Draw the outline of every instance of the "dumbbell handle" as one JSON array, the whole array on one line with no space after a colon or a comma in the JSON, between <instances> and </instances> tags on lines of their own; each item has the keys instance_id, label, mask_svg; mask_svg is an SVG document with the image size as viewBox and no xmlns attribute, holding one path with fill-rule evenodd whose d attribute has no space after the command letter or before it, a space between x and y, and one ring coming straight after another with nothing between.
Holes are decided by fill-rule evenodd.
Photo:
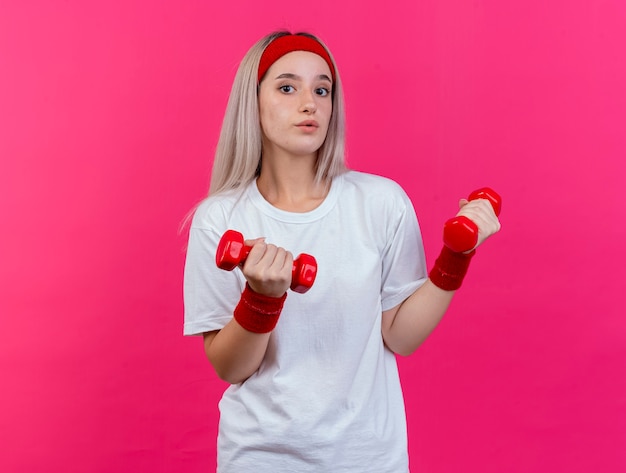
<instances>
[{"instance_id":1,"label":"dumbbell handle","mask_svg":"<svg viewBox=\"0 0 626 473\"><path fill-rule=\"evenodd\" d=\"M466 252L472 250L476 245L478 241L478 227L473 221L464 216L460 216L448 220L444 225L443 239L446 246L456 252ZM474 191L469 195L468 200L485 199L490 202L496 215L500 215L502 198L492 189L486 187Z\"/></svg>"},{"instance_id":2,"label":"dumbbell handle","mask_svg":"<svg viewBox=\"0 0 626 473\"><path fill-rule=\"evenodd\" d=\"M244 263L252 248L253 247L244 244L244 239L242 234L233 230L229 230L224 233L219 242L216 254L216 263L219 268L230 271L240 264ZM292 274L292 279L290 287L294 292L304 293L310 289L315 281L317 270L317 264L314 256L302 253L293 261Z\"/></svg>"}]
</instances>

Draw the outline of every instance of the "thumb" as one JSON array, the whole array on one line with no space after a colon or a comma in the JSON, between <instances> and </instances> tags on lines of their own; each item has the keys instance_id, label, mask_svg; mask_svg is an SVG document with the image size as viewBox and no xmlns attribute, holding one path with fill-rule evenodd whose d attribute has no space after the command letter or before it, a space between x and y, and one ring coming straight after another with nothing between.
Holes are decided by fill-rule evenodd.
<instances>
[{"instance_id":1,"label":"thumb","mask_svg":"<svg viewBox=\"0 0 626 473\"><path fill-rule=\"evenodd\" d=\"M244 245L252 247L253 246L258 243L265 242L266 237L260 237L258 238L246 240L244 241Z\"/></svg>"}]
</instances>

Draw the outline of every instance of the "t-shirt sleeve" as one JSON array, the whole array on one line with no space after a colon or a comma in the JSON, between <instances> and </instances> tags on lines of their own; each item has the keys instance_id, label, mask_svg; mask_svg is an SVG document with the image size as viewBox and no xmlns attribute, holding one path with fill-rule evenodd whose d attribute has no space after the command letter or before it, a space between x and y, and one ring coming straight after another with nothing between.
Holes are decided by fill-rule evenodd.
<instances>
[{"instance_id":1,"label":"t-shirt sleeve","mask_svg":"<svg viewBox=\"0 0 626 473\"><path fill-rule=\"evenodd\" d=\"M390 220L387 226L387 245L383 253L381 299L383 311L388 310L400 304L426 281L427 275L424 248L420 228L414 208L409 198L403 190L398 186L392 209L389 213Z\"/></svg>"},{"instance_id":2,"label":"t-shirt sleeve","mask_svg":"<svg viewBox=\"0 0 626 473\"><path fill-rule=\"evenodd\" d=\"M215 261L215 256L218 243L225 229L225 225L219 222L219 211L201 205L196 212L190 230L184 272L183 292L184 304L184 322L183 331L184 335L197 335L202 333L222 329L232 318L233 310L239 300L245 284L245 280L237 267L232 271L227 271L217 268Z\"/></svg>"}]
</instances>

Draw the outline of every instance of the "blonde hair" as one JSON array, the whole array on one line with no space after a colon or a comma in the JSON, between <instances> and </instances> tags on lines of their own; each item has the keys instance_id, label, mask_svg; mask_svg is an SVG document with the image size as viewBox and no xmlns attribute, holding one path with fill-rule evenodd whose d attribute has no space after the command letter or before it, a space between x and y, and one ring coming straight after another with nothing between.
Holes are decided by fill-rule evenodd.
<instances>
[{"instance_id":1,"label":"blonde hair","mask_svg":"<svg viewBox=\"0 0 626 473\"><path fill-rule=\"evenodd\" d=\"M260 60L264 50L274 39L291 33L284 31L279 31L270 34L258 41L247 53L242 60L235 77L228 102L214 159L210 186L209 195L245 186L258 176L261 168L262 152L262 134L259 115L258 94L258 69ZM333 107L326 138L319 150L316 166L316 181L321 182L347 171L345 160L345 107L340 78L334 60L329 52L335 71L336 79L333 85ZM328 51L327 47L315 36L307 33L297 33L311 38L317 41Z\"/></svg>"}]
</instances>

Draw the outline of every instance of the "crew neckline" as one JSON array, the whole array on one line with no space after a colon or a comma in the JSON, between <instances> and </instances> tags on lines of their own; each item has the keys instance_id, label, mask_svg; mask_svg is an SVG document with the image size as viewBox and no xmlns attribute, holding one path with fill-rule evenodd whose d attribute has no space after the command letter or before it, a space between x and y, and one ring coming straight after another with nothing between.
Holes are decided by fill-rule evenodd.
<instances>
[{"instance_id":1,"label":"crew neckline","mask_svg":"<svg viewBox=\"0 0 626 473\"><path fill-rule=\"evenodd\" d=\"M256 179L252 181L248 188L247 194L254 205L261 211L268 216L279 221L289 223L309 223L324 217L333 208L337 201L344 179L344 175L342 174L332 179L330 188L328 194L319 206L312 210L307 212L292 212L280 209L274 206L267 201L259 191Z\"/></svg>"}]
</instances>

